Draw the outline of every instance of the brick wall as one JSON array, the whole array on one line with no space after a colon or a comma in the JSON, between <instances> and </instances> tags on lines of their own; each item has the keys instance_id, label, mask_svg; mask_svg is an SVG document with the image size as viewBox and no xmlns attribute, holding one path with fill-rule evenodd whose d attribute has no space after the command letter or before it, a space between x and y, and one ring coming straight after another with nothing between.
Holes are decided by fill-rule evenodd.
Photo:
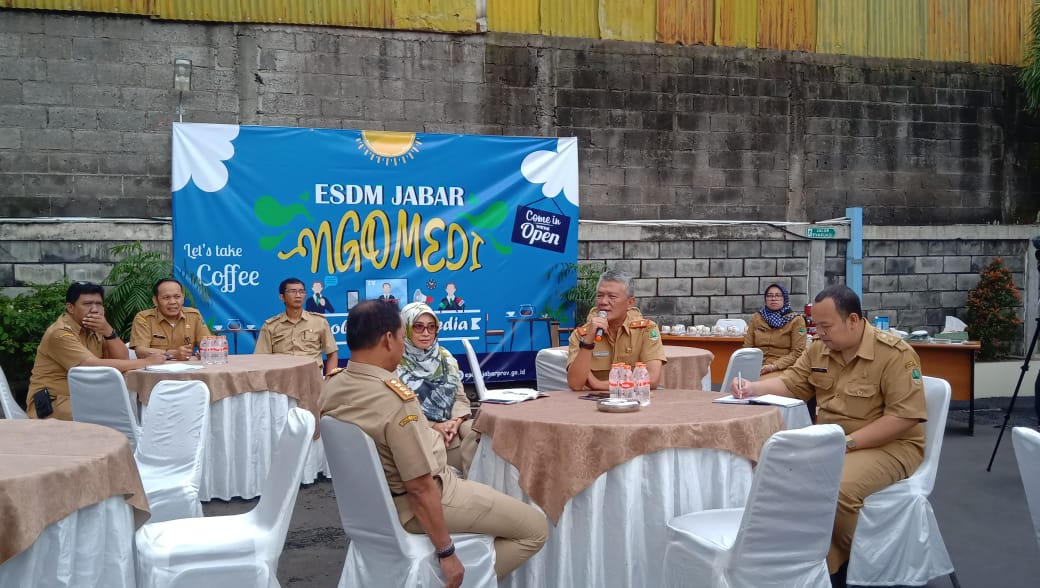
<instances>
[{"instance_id":1,"label":"brick wall","mask_svg":"<svg viewBox=\"0 0 1040 588\"><path fill-rule=\"evenodd\" d=\"M193 61L192 91L182 101L187 121L459 133L575 135L581 146L582 217L586 219L677 219L818 220L841 216L847 206L863 206L866 224L889 225L1033 221L1040 207L1028 154L1035 152L1035 127L1020 112L1021 99L1010 68L977 65L494 34L465 36L320 27L186 23L100 15L4 10L0 22L0 217L169 217L170 128L179 99L172 89L172 59L185 56Z\"/></svg>"}]
</instances>

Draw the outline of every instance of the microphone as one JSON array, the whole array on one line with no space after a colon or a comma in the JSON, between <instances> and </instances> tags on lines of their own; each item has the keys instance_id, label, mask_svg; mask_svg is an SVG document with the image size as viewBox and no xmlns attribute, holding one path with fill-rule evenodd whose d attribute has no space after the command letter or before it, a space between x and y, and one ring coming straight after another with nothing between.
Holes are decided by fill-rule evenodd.
<instances>
[{"instance_id":1,"label":"microphone","mask_svg":"<svg viewBox=\"0 0 1040 588\"><path fill-rule=\"evenodd\" d=\"M597 328L595 335L595 341L600 342L603 336L604 332L602 328ZM601 318L605 318L609 315L606 311L600 310L597 315Z\"/></svg>"}]
</instances>

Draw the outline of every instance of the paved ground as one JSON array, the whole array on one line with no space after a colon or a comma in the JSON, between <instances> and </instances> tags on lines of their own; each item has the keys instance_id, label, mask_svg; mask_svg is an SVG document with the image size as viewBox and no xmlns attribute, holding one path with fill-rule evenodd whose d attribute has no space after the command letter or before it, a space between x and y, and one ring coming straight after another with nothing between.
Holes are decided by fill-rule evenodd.
<instances>
[{"instance_id":1,"label":"paved ground","mask_svg":"<svg viewBox=\"0 0 1040 588\"><path fill-rule=\"evenodd\" d=\"M1040 561L1038 549L1013 453L1009 428L1003 439L991 473L985 471L1009 398L980 399L977 407L975 436L966 436L967 410L956 406L951 410L936 487L931 500L960 581L963 588L1035 588L1040 582ZM346 540L340 525L331 483L324 480L301 489L278 573L281 585L293 588L336 587L346 548ZM1019 398L1009 426L1036 424L1031 398ZM240 512L252 507L256 501L239 501L228 502L214 501L206 506L207 516ZM938 578L927 584L931 588L949 588L949 578Z\"/></svg>"}]
</instances>

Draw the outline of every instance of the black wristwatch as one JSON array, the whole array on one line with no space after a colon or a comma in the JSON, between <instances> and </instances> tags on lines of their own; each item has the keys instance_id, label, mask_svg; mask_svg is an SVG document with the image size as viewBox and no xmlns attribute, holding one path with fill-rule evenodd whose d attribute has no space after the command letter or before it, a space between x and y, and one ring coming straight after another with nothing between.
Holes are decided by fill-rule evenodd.
<instances>
[{"instance_id":1,"label":"black wristwatch","mask_svg":"<svg viewBox=\"0 0 1040 588\"><path fill-rule=\"evenodd\" d=\"M453 542L443 549L435 549L435 553L436 557L440 559L444 559L452 556L455 552L455 546Z\"/></svg>"},{"instance_id":2,"label":"black wristwatch","mask_svg":"<svg viewBox=\"0 0 1040 588\"><path fill-rule=\"evenodd\" d=\"M583 349L592 350L595 348L595 343L586 343L582 340L579 340L579 347Z\"/></svg>"},{"instance_id":3,"label":"black wristwatch","mask_svg":"<svg viewBox=\"0 0 1040 588\"><path fill-rule=\"evenodd\" d=\"M116 330L114 328L111 333L107 336L104 337L105 340L112 340L118 338L118 334Z\"/></svg>"}]
</instances>

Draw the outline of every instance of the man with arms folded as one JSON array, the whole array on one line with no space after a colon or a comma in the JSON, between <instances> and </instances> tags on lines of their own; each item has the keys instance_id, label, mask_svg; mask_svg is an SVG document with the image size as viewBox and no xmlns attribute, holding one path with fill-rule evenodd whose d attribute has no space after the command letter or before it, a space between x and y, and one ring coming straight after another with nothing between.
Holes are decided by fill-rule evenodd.
<instances>
[{"instance_id":1,"label":"man with arms folded","mask_svg":"<svg viewBox=\"0 0 1040 588\"><path fill-rule=\"evenodd\" d=\"M130 340L130 346L140 358L156 354L164 355L169 360L189 360L203 337L211 335L199 311L193 308L183 307L184 298L183 287L180 282L172 278L163 278L153 286L153 302L155 308L139 312L133 322Z\"/></svg>"},{"instance_id":2,"label":"man with arms folded","mask_svg":"<svg viewBox=\"0 0 1040 588\"><path fill-rule=\"evenodd\" d=\"M643 317L636 307L631 278L622 272L608 270L601 275L597 284L596 307L589 315L588 322L572 332L569 339L567 379L569 387L574 390L588 389L605 392L609 390L608 376L612 364L622 362L632 366L639 362L645 363L650 376L651 388L656 388L660 380L662 366L666 360L657 323Z\"/></svg>"},{"instance_id":3,"label":"man with arms folded","mask_svg":"<svg viewBox=\"0 0 1040 588\"><path fill-rule=\"evenodd\" d=\"M279 296L285 307L285 311L266 320L261 329L254 352L256 354L268 354L272 353L312 357L321 366L323 352L326 357L324 365L326 375L338 366L338 347L333 337L330 326L324 316L302 310L307 293L303 282L296 278L287 278L279 284Z\"/></svg>"},{"instance_id":4,"label":"man with arms folded","mask_svg":"<svg viewBox=\"0 0 1040 588\"><path fill-rule=\"evenodd\" d=\"M54 418L62 420L72 420L71 404L69 399L68 372L72 367L87 366L104 366L113 367L123 372L165 362L165 357L160 354L137 360L129 360L129 351L114 329L105 319L103 302L104 290L100 285L86 282L75 282L67 289L66 310L45 332L38 348L30 379L26 413L32 418Z\"/></svg>"},{"instance_id":5,"label":"man with arms folded","mask_svg":"<svg viewBox=\"0 0 1040 588\"><path fill-rule=\"evenodd\" d=\"M323 391L320 404L322 414L356 424L373 439L401 523L407 532L428 534L449 586L460 586L465 570L456 555L449 533L476 533L494 536L496 575L500 581L541 549L548 536L547 520L534 508L484 485L457 477L447 465L445 444L440 434L430 427L415 393L395 377L404 349L405 333L402 320L395 306L376 301L365 301L353 308L347 321L346 336L351 355L349 366L329 379Z\"/></svg>"},{"instance_id":6,"label":"man with arms folded","mask_svg":"<svg viewBox=\"0 0 1040 588\"><path fill-rule=\"evenodd\" d=\"M841 481L831 545L827 561L834 585L842 585L860 509L869 495L911 475L923 460L926 405L919 358L910 345L895 335L874 329L864 318L858 296L846 286L831 286L820 292L814 300L813 311L819 341L809 345L796 363L779 377L756 382L734 381L731 392L738 397L775 394L807 400L815 396L818 408L817 423L841 425L846 433L847 452Z\"/></svg>"}]
</instances>

